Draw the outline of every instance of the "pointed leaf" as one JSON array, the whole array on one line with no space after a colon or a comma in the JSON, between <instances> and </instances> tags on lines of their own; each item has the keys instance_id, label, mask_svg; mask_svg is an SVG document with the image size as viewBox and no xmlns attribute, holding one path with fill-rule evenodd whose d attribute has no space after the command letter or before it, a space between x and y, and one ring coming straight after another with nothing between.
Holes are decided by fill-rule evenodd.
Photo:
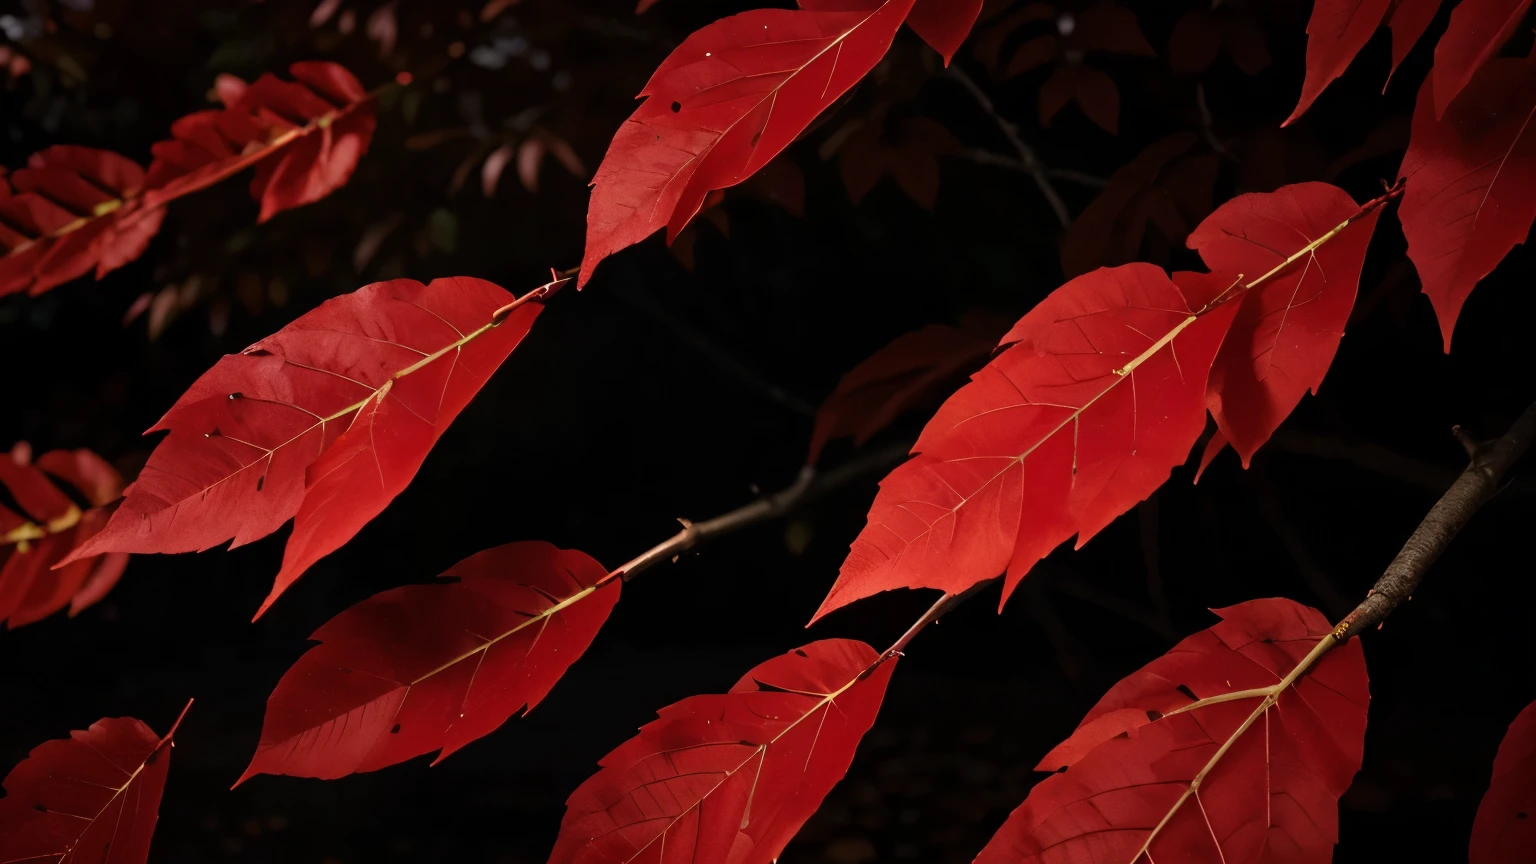
<instances>
[{"instance_id":1,"label":"pointed leaf","mask_svg":"<svg viewBox=\"0 0 1536 864\"><path fill-rule=\"evenodd\" d=\"M646 100L617 132L596 174L587 220L587 243L579 280L584 285L601 259L638 242L665 226L670 240L699 212L709 192L740 183L769 162L875 65L884 54L914 0L887 0L874 8L856 11L754 10L723 19L691 35L662 63L640 94Z\"/></svg>"},{"instance_id":2,"label":"pointed leaf","mask_svg":"<svg viewBox=\"0 0 1536 864\"><path fill-rule=\"evenodd\" d=\"M961 44L970 33L982 8L983 0L916 0L909 13L906 22L918 35L943 57L944 63L948 65Z\"/></svg>"},{"instance_id":3,"label":"pointed leaf","mask_svg":"<svg viewBox=\"0 0 1536 864\"><path fill-rule=\"evenodd\" d=\"M532 710L590 644L618 600L621 580L604 581L608 571L587 555L540 542L520 542L483 551L451 567L441 578L454 581L402 587L377 594L336 616L311 637L321 643L305 653L283 677L269 699L260 743L240 782L260 773L335 779L352 773L376 770L439 749L438 762L499 726L521 710Z\"/></svg>"},{"instance_id":4,"label":"pointed leaf","mask_svg":"<svg viewBox=\"0 0 1536 864\"><path fill-rule=\"evenodd\" d=\"M727 694L694 696L660 710L658 718L602 760L601 770L572 793L549 864L681 864L729 861L733 864L770 864L846 772L858 743L875 719L897 658L876 664L878 654L863 642L825 639L755 666Z\"/></svg>"},{"instance_id":5,"label":"pointed leaf","mask_svg":"<svg viewBox=\"0 0 1536 864\"><path fill-rule=\"evenodd\" d=\"M1299 101L1293 112L1283 125L1288 125L1303 115L1325 88L1345 71L1358 53L1370 39L1389 12L1395 0L1315 0L1307 28L1306 72Z\"/></svg>"},{"instance_id":6,"label":"pointed leaf","mask_svg":"<svg viewBox=\"0 0 1536 864\"><path fill-rule=\"evenodd\" d=\"M976 859L977 864L1124 862L1146 864L1158 861L1204 862L1269 861L1327 864L1338 836L1337 802L1361 765L1369 691L1363 653L1356 639L1328 652L1289 687L1284 680L1333 629L1321 613L1288 600L1267 598L1216 611L1224 621L1191 637L1115 686L1089 713L1075 734L1041 763L1041 768L1067 768L1039 782Z\"/></svg>"},{"instance_id":7,"label":"pointed leaf","mask_svg":"<svg viewBox=\"0 0 1536 864\"><path fill-rule=\"evenodd\" d=\"M846 373L817 411L807 462L814 465L827 441L844 437L853 437L855 446L860 446L889 425L900 415L934 398L959 375L980 365L989 356L1004 328L991 319L973 315L962 321L961 327L934 324L897 338Z\"/></svg>"},{"instance_id":8,"label":"pointed leaf","mask_svg":"<svg viewBox=\"0 0 1536 864\"><path fill-rule=\"evenodd\" d=\"M1389 80L1433 21L1443 0L1397 0L1389 11L1387 23L1392 33L1392 64Z\"/></svg>"},{"instance_id":9,"label":"pointed leaf","mask_svg":"<svg viewBox=\"0 0 1536 864\"><path fill-rule=\"evenodd\" d=\"M1447 352L1460 310L1477 283L1491 272L1514 246L1524 242L1536 216L1536 199L1529 191L1536 182L1536 131L1530 123L1536 112L1536 59L1497 59L1488 64L1441 120L1433 112L1436 98L1427 80L1418 96L1409 146L1399 173L1407 182L1399 214L1411 258L1438 317Z\"/></svg>"},{"instance_id":10,"label":"pointed leaf","mask_svg":"<svg viewBox=\"0 0 1536 864\"><path fill-rule=\"evenodd\" d=\"M405 279L376 283L329 301L237 355L227 355L197 381L149 432L168 431L108 525L69 559L104 552L199 552L229 540L239 547L269 534L297 515L281 571L263 610L314 561L342 545L406 486L437 439L528 331L541 308L539 301L520 304L497 326L492 316L514 300L507 291L482 280L454 276L423 284Z\"/></svg>"},{"instance_id":11,"label":"pointed leaf","mask_svg":"<svg viewBox=\"0 0 1536 864\"><path fill-rule=\"evenodd\" d=\"M895 588L937 588L953 595L1007 570L1004 599L1036 561L1075 534L1079 547L1115 518L1155 490L1186 457L1205 425L1204 393L1209 369L1235 310L1235 303L1206 308L1229 285L1199 274L1180 274L1177 283L1151 264L1132 264L1082 275L1060 287L1016 324L1002 342L1008 347L944 404L920 435L912 459L884 479L869 516L817 618L857 599Z\"/></svg>"},{"instance_id":12,"label":"pointed leaf","mask_svg":"<svg viewBox=\"0 0 1536 864\"><path fill-rule=\"evenodd\" d=\"M1478 71L1494 58L1520 25L1532 0L1464 0L1453 9L1447 30L1436 45L1433 68L1425 86L1433 85L1433 103L1436 118L1443 118L1463 90L1470 85Z\"/></svg>"},{"instance_id":13,"label":"pointed leaf","mask_svg":"<svg viewBox=\"0 0 1536 864\"><path fill-rule=\"evenodd\" d=\"M179 717L165 738L157 737L149 727L134 718L105 718L65 739L52 740L37 746L4 779L5 796L0 799L0 862L48 861L60 864L145 864L170 761L171 739L181 721Z\"/></svg>"},{"instance_id":14,"label":"pointed leaf","mask_svg":"<svg viewBox=\"0 0 1536 864\"><path fill-rule=\"evenodd\" d=\"M1380 209L1372 209L1291 268L1247 292L1210 375L1208 405L1225 439L1238 451L1245 466L1310 389L1315 395L1334 357L1355 300L1363 261ZM1187 242L1212 270L1228 272L1248 283L1284 264L1300 246L1316 241L1361 211L1360 206L1344 191L1327 183L1314 182L1285 186L1273 192L1239 195L1216 210L1191 233Z\"/></svg>"},{"instance_id":15,"label":"pointed leaf","mask_svg":"<svg viewBox=\"0 0 1536 864\"><path fill-rule=\"evenodd\" d=\"M1536 702L1525 708L1510 726L1497 751L1490 787L1481 802L1474 822L1469 852L1469 864L1516 864L1536 859L1536 819L1531 818L1536 811Z\"/></svg>"},{"instance_id":16,"label":"pointed leaf","mask_svg":"<svg viewBox=\"0 0 1536 864\"><path fill-rule=\"evenodd\" d=\"M145 201L150 207L206 187L255 164L250 194L262 205L259 220L263 222L282 211L319 200L344 185L370 142L376 123L372 104L357 78L341 66L326 62L302 62L289 67L295 81L286 81L267 73L245 88L233 104L222 110L202 111L182 118L172 125L172 138L154 145Z\"/></svg>"}]
</instances>

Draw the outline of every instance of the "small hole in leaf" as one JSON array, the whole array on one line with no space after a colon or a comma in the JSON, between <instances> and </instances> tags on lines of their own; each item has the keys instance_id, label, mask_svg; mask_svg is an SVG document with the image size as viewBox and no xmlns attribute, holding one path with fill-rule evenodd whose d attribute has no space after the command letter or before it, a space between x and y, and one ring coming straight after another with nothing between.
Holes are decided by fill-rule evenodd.
<instances>
[{"instance_id":1,"label":"small hole in leaf","mask_svg":"<svg viewBox=\"0 0 1536 864\"><path fill-rule=\"evenodd\" d=\"M1192 701L1198 701L1198 698L1192 690L1186 685L1180 683L1176 689Z\"/></svg>"},{"instance_id":2,"label":"small hole in leaf","mask_svg":"<svg viewBox=\"0 0 1536 864\"><path fill-rule=\"evenodd\" d=\"M1526 812L1516 812L1516 818L1522 820L1526 819L1528 815Z\"/></svg>"},{"instance_id":3,"label":"small hole in leaf","mask_svg":"<svg viewBox=\"0 0 1536 864\"><path fill-rule=\"evenodd\" d=\"M33 809L39 812L45 813L49 812L47 808L41 803L37 803L33 805Z\"/></svg>"},{"instance_id":4,"label":"small hole in leaf","mask_svg":"<svg viewBox=\"0 0 1536 864\"><path fill-rule=\"evenodd\" d=\"M1161 712L1154 710L1147 710L1146 712L1149 722L1155 722L1159 720L1164 716Z\"/></svg>"},{"instance_id":5,"label":"small hole in leaf","mask_svg":"<svg viewBox=\"0 0 1536 864\"><path fill-rule=\"evenodd\" d=\"M673 113L679 113L682 107L680 101L675 101L671 103L671 109Z\"/></svg>"},{"instance_id":6,"label":"small hole in leaf","mask_svg":"<svg viewBox=\"0 0 1536 864\"><path fill-rule=\"evenodd\" d=\"M390 734L398 734L402 728L400 724L396 723L390 730Z\"/></svg>"}]
</instances>

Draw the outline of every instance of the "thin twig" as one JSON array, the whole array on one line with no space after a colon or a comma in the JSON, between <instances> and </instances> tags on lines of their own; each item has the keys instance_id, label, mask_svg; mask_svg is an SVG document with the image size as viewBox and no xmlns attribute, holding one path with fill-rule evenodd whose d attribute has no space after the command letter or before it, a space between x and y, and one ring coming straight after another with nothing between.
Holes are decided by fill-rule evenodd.
<instances>
[{"instance_id":1,"label":"thin twig","mask_svg":"<svg viewBox=\"0 0 1536 864\"><path fill-rule=\"evenodd\" d=\"M665 541L644 552L612 571L600 584L619 578L628 581L652 566L670 560L708 541L752 525L778 518L861 477L882 470L906 457L911 447L910 440L864 453L830 471L819 474L814 466L805 466L789 486L722 515L700 522L679 519L683 528Z\"/></svg>"},{"instance_id":2,"label":"thin twig","mask_svg":"<svg viewBox=\"0 0 1536 864\"><path fill-rule=\"evenodd\" d=\"M1029 173L1029 169L1023 162L1016 158L999 154L983 148L973 148L966 151L965 156L978 164L997 166L1024 173ZM1070 169L1051 168L1046 171L1047 177L1054 180L1063 180L1090 188L1101 189L1106 187L1110 181L1106 178Z\"/></svg>"},{"instance_id":3,"label":"thin twig","mask_svg":"<svg viewBox=\"0 0 1536 864\"><path fill-rule=\"evenodd\" d=\"M1213 128L1214 119L1208 105L1203 84L1197 84L1196 96L1198 109L1200 113L1202 132L1205 139L1214 152L1227 159L1234 162L1238 161L1226 146L1215 136Z\"/></svg>"},{"instance_id":4,"label":"thin twig","mask_svg":"<svg viewBox=\"0 0 1536 864\"><path fill-rule=\"evenodd\" d=\"M1046 168L1040 161L1033 150L1021 137L1017 126L999 113L992 101L973 79L957 66L949 66L948 74L966 88L982 110L989 115L1014 148L1025 171L1033 177L1035 183L1055 214L1061 226L1065 228L1070 226L1071 220L1067 208L1052 184Z\"/></svg>"}]
</instances>

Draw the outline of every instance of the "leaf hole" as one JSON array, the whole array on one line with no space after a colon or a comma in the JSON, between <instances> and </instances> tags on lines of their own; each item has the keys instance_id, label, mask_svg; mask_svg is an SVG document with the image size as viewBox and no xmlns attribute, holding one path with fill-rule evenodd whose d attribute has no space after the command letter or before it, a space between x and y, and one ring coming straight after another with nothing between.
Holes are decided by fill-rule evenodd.
<instances>
[{"instance_id":1,"label":"leaf hole","mask_svg":"<svg viewBox=\"0 0 1536 864\"><path fill-rule=\"evenodd\" d=\"M1155 722L1163 718L1164 715L1160 712L1155 710L1147 710L1146 712L1149 722Z\"/></svg>"},{"instance_id":2,"label":"leaf hole","mask_svg":"<svg viewBox=\"0 0 1536 864\"><path fill-rule=\"evenodd\" d=\"M398 734L401 730L401 724L397 723L390 729L390 734Z\"/></svg>"},{"instance_id":3,"label":"leaf hole","mask_svg":"<svg viewBox=\"0 0 1536 864\"><path fill-rule=\"evenodd\" d=\"M1198 698L1192 690L1185 684L1181 684L1176 687L1176 689L1192 701L1198 701Z\"/></svg>"},{"instance_id":4,"label":"leaf hole","mask_svg":"<svg viewBox=\"0 0 1536 864\"><path fill-rule=\"evenodd\" d=\"M673 113L679 113L682 107L680 101L673 101L670 106Z\"/></svg>"},{"instance_id":5,"label":"leaf hole","mask_svg":"<svg viewBox=\"0 0 1536 864\"><path fill-rule=\"evenodd\" d=\"M1528 814L1522 811L1516 813L1516 818L1520 820L1524 820L1524 819L1528 818Z\"/></svg>"}]
</instances>

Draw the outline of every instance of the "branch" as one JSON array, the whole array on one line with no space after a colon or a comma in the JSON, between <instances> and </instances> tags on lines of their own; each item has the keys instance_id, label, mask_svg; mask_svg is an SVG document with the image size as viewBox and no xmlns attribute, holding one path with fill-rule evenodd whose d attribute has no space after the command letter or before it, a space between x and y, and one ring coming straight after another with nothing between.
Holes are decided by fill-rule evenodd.
<instances>
[{"instance_id":1,"label":"branch","mask_svg":"<svg viewBox=\"0 0 1536 864\"><path fill-rule=\"evenodd\" d=\"M700 522L679 519L683 528L667 540L642 553L609 573L598 587L615 578L629 581L643 571L662 562L671 560L703 543L752 525L776 519L861 477L882 470L906 457L913 442L903 442L867 452L830 471L819 473L811 464L803 467L795 481L785 488L722 515Z\"/></svg>"},{"instance_id":2,"label":"branch","mask_svg":"<svg viewBox=\"0 0 1536 864\"><path fill-rule=\"evenodd\" d=\"M1503 437L1487 446L1478 446L1471 462L1434 506L1378 580L1368 596L1335 629L1330 638L1343 642L1369 627L1380 623L1399 605L1410 597L1430 568L1476 511L1496 494L1504 476L1530 447L1536 437L1536 403L1532 403L1517 419Z\"/></svg>"},{"instance_id":3,"label":"branch","mask_svg":"<svg viewBox=\"0 0 1536 864\"><path fill-rule=\"evenodd\" d=\"M970 93L982 110L990 116L1015 149L1023 169L1033 177L1035 183L1055 214L1061 226L1065 228L1070 226L1071 219L1066 207L1053 185L1045 167L1039 160L1031 147L1023 141L1016 125L999 114L992 101L973 79L957 66L949 66L948 73Z\"/></svg>"}]
</instances>

